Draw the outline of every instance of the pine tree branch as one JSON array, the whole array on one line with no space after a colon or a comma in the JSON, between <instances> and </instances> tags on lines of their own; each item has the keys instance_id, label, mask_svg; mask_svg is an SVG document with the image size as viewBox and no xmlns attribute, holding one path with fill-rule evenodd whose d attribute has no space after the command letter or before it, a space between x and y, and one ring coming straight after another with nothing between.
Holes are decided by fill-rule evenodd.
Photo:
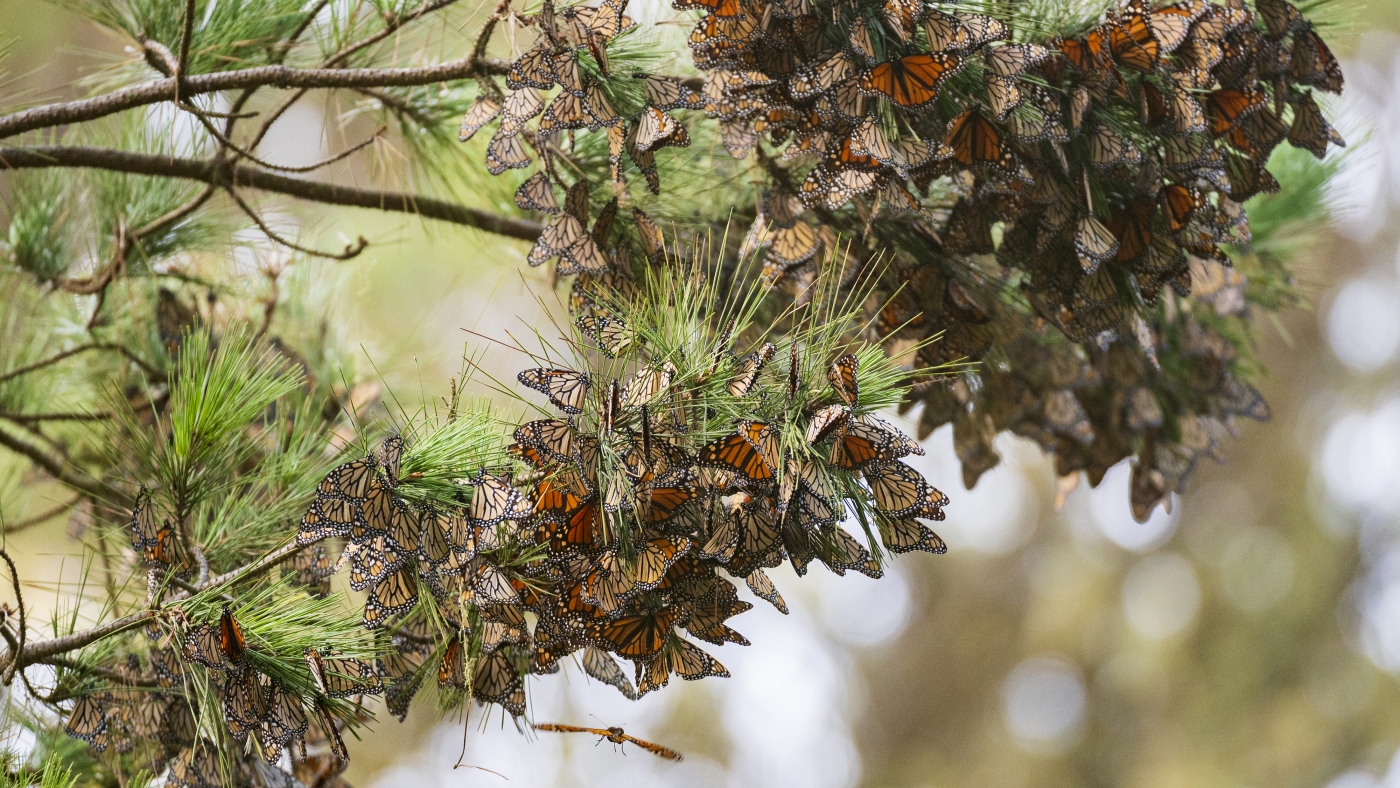
<instances>
[{"instance_id":1,"label":"pine tree branch","mask_svg":"<svg viewBox=\"0 0 1400 788\"><path fill-rule=\"evenodd\" d=\"M14 649L7 656L7 671L13 664L17 670L41 662L52 664L51 660L61 654L79 650L102 639L146 624L195 594L218 590L235 582L257 576L281 563L306 546L294 540L242 567L214 577L196 586L196 592L184 591L172 595L157 609L144 609L90 629L51 639L28 644L18 651L19 659L14 659Z\"/></svg>"},{"instance_id":2,"label":"pine tree branch","mask_svg":"<svg viewBox=\"0 0 1400 788\"><path fill-rule=\"evenodd\" d=\"M100 148L76 146L34 146L30 147L0 147L0 169L67 167L95 168L141 175L190 179L222 188L243 186L321 203L408 213L470 227L516 239L534 241L543 229L538 223L504 216L424 196L351 187L294 178L243 165L217 160L200 160Z\"/></svg>"},{"instance_id":3,"label":"pine tree branch","mask_svg":"<svg viewBox=\"0 0 1400 788\"><path fill-rule=\"evenodd\" d=\"M46 359L0 374L0 384L12 379L50 366L72 356L91 350L114 350L135 363L152 376L163 377L163 373L142 359L133 352L119 344L95 342L68 349Z\"/></svg>"},{"instance_id":4,"label":"pine tree branch","mask_svg":"<svg viewBox=\"0 0 1400 788\"><path fill-rule=\"evenodd\" d=\"M59 515L72 508L82 497L78 496L71 501L54 507L34 515L4 524L4 533L8 534L24 530L47 521Z\"/></svg>"},{"instance_id":5,"label":"pine tree branch","mask_svg":"<svg viewBox=\"0 0 1400 788\"><path fill-rule=\"evenodd\" d=\"M7 430L0 429L0 445L5 447L29 459L59 481L74 489L104 500L124 502L129 502L130 498L126 494L79 469L69 466L65 460L18 436L10 434Z\"/></svg>"},{"instance_id":6,"label":"pine tree branch","mask_svg":"<svg viewBox=\"0 0 1400 788\"><path fill-rule=\"evenodd\" d=\"M40 106L0 117L0 139L33 130L92 120L130 109L177 98L230 90L264 87L287 88L339 88L413 86L507 73L511 63L494 59L481 61L466 58L432 66L404 68L337 68L303 69L275 64L240 70L193 75L183 80L184 90L177 91L177 77L171 77L117 90L92 98Z\"/></svg>"},{"instance_id":7,"label":"pine tree branch","mask_svg":"<svg viewBox=\"0 0 1400 788\"><path fill-rule=\"evenodd\" d=\"M19 423L28 423L46 421L98 421L113 418L111 413L61 413L20 413L0 412L0 418Z\"/></svg>"}]
</instances>

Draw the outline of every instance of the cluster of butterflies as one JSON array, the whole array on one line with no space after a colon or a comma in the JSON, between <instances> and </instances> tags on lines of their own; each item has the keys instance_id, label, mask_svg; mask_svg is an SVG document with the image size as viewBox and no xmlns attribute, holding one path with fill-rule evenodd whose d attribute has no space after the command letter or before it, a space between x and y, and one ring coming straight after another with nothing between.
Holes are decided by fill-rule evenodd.
<instances>
[{"instance_id":1,"label":"cluster of butterflies","mask_svg":"<svg viewBox=\"0 0 1400 788\"><path fill-rule=\"evenodd\" d=\"M546 0L539 14L522 19L540 30L537 43L514 61L505 79L506 91L490 78L482 78L482 93L463 119L458 139L466 141L499 116L499 125L486 150L486 166L494 176L532 164L531 149L541 158L543 170L558 182L554 158L561 151L566 135L571 146L576 132L605 132L613 181L623 182L626 159L641 172L653 194L661 189L654 153L666 147L689 147L691 137L670 111L703 109L701 97L679 79L633 72L625 74L609 69L608 44L636 25L624 12L628 0L607 0L599 6L575 5L556 13L551 0Z\"/></svg>"},{"instance_id":2,"label":"cluster of butterflies","mask_svg":"<svg viewBox=\"0 0 1400 788\"><path fill-rule=\"evenodd\" d=\"M156 770L168 767L168 783L181 788L217 788L223 784L218 757L220 746L199 732L199 698L186 687L187 664L201 664L215 678L212 689L231 739L240 745L251 736L258 742L257 757L239 748L230 751L240 784L284 788L332 777L342 771L349 760L337 722L326 701L377 691L379 681L369 666L358 660L326 658L310 650L305 659L319 693L310 702L318 727L311 729L302 696L256 669L248 657L251 649L239 623L227 607L215 622L187 627L177 638L152 625L145 630L149 667L144 671L135 653L116 669L120 686L79 695L64 724L67 734L87 742L95 752L131 753L144 743L145 760ZM274 766L283 751L294 748L299 769L295 776Z\"/></svg>"}]
</instances>

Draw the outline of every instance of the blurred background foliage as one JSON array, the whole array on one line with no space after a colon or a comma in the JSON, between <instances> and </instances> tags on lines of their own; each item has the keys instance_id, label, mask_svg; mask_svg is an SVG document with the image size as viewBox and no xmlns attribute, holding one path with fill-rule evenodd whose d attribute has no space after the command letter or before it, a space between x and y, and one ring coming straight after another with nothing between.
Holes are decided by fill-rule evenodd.
<instances>
[{"instance_id":1,"label":"blurred background foliage","mask_svg":"<svg viewBox=\"0 0 1400 788\"><path fill-rule=\"evenodd\" d=\"M1228 465L1204 468L1172 510L1136 524L1126 509L1127 471L1117 467L1095 491L1081 485L1058 506L1054 470L1032 445L1003 434L997 444L1007 461L964 491L947 426L929 438L922 470L954 498L944 529L949 555L907 557L880 583L858 577L789 583L789 618L761 605L742 620L755 648L720 654L735 678L678 686L634 704L580 678L536 684L531 711L536 720L594 724L580 709L687 753L676 766L580 740L438 718L422 703L403 725L383 724L353 748L350 785L384 788L493 783L501 778L456 763L483 767L525 785L1001 786L1400 787L1400 691L1400 221L1400 2L1372 2L1335 42L1349 78L1337 125L1354 145L1325 189L1334 219L1299 236L1293 263L1307 301L1261 331L1258 357L1270 372L1259 385L1274 411L1271 424L1246 424ZM373 379L389 391L445 395L471 329L500 337L564 312L542 270L523 267L525 245L469 231L364 211L307 210L283 219L330 246L358 235L382 239L352 263L297 263L310 303L286 305L319 319L354 357L312 360L348 382ZM63 98L78 76L124 58L118 44L58 4L0 0L0 32L10 48L2 89L5 96ZM40 516L68 499L57 484L29 474L8 454L0 456L0 504L7 524L6 543L20 559L37 619L53 611L57 586L80 576L82 523ZM292 163L318 161L329 148L313 101L276 124L263 147L271 159ZM390 139L379 164L426 149L447 160L407 177L447 177L478 158L475 148ZM513 373L519 360L499 346L476 344L484 368L501 379ZM0 299L0 323L24 309L23 290L9 289ZM212 248L197 265L258 265ZM476 204L504 203L510 188L472 195ZM327 101L319 105L324 116L348 111ZM58 403L81 392L44 392Z\"/></svg>"}]
</instances>

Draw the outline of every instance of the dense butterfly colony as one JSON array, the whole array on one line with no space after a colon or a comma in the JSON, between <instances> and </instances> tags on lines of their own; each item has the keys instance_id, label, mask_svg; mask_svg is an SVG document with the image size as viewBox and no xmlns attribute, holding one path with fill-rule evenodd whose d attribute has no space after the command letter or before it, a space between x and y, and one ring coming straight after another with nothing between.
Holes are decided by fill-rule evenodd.
<instances>
[{"instance_id":1,"label":"dense butterfly colony","mask_svg":"<svg viewBox=\"0 0 1400 788\"><path fill-rule=\"evenodd\" d=\"M633 284L634 292L587 294L569 333L573 361L520 371L521 399L543 394L545 417L520 423L494 463L454 482L450 501L405 494L423 474L403 474L406 439L393 434L369 454L337 466L322 479L300 523L283 579L318 597L328 595L337 572L357 591L367 592L361 619L376 658L307 649L296 681L275 670L230 606L208 621L182 620L164 634L153 630L148 653L162 691L124 697L101 691L80 698L67 730L100 750L156 735L176 785L204 785L180 776L208 772L180 766L214 744L194 745L199 703L181 692L194 665L206 679L216 712L250 781L273 785L287 772L273 768L284 752L301 782L337 774L348 760L340 728L364 713L363 698L383 694L389 713L403 719L418 692L434 682L448 709L468 698L525 717L527 676L555 673L567 661L633 699L666 686L673 675L689 680L730 674L699 642L749 644L727 621L752 607L737 595L738 581L786 614L785 601L766 571L787 562L801 577L815 561L840 576L852 570L878 579L886 556L914 551L944 553L946 544L922 521L942 521L948 499L902 459L924 450L874 412L901 400L909 374L879 348L856 341L859 311L810 306L807 321L788 319L778 347L756 317L764 290L752 289L746 306L718 306L714 278L691 269ZM132 545L152 571L178 573L190 563L178 555L172 529L143 490L130 521ZM662 758L678 754L643 741ZM643 742L616 732L614 741Z\"/></svg>"},{"instance_id":2,"label":"dense butterfly colony","mask_svg":"<svg viewBox=\"0 0 1400 788\"><path fill-rule=\"evenodd\" d=\"M916 340L944 333L945 341L926 345L920 361L929 366L956 358L1007 360L978 370L966 386L920 388L904 407L924 402L919 437L951 421L968 485L999 460L990 440L1003 429L1031 438L1054 454L1060 475L1097 484L1109 467L1135 454L1132 508L1140 518L1171 498L1203 455L1223 459L1220 448L1236 417L1268 418L1267 404L1237 371L1239 337L1222 336L1216 317L1246 317L1245 282L1222 247L1248 250L1250 230L1242 203L1280 187L1264 165L1283 140L1320 158L1343 140L1323 116L1313 92L1340 93L1344 82L1338 62L1315 28L1286 0L1189 1L1152 7L1144 0L1115 4L1087 29L1048 30L1046 20L1014 5L806 0L676 0L676 9L704 11L689 37L695 65L705 74L697 96L685 83L648 74L608 74L607 44L632 24L617 3L540 13L540 41L513 64L503 99L488 92L463 123L464 140L500 112L504 118L487 154L492 173L502 172L504 140L523 137L541 153L543 165L516 193L520 208L554 214L528 261L537 265L557 257L559 274L608 279L634 263L626 244L610 247L616 197L589 229L587 190L561 210L553 190L566 187L549 153L561 151L561 130L607 131L613 181L624 182L624 151L657 192L656 149L690 144L690 134L669 111L700 108L719 123L721 142L736 159L755 159L767 175L742 252L763 252L767 280L796 279L799 292L815 261L851 239L894 261L883 282L888 300L874 333ZM606 102L627 79L643 81L645 101L621 114ZM633 206L646 258L655 262L662 250L653 221ZM530 165L515 141L509 167ZM526 133L524 122L541 112L537 133ZM546 110L540 91L561 88Z\"/></svg>"}]
</instances>

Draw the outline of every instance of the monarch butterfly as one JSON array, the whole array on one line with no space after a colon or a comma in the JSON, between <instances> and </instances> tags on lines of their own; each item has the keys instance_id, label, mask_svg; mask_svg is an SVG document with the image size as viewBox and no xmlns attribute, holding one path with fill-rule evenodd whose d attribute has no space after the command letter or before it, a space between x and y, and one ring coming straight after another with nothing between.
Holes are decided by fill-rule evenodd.
<instances>
[{"instance_id":1,"label":"monarch butterfly","mask_svg":"<svg viewBox=\"0 0 1400 788\"><path fill-rule=\"evenodd\" d=\"M770 426L760 422L745 421L740 423L737 433L705 445L700 451L698 461L699 465L734 471L750 482L757 483L771 481L775 475L778 458L778 443L776 434Z\"/></svg>"},{"instance_id":2,"label":"monarch butterfly","mask_svg":"<svg viewBox=\"0 0 1400 788\"><path fill-rule=\"evenodd\" d=\"M923 24L928 38L930 49L934 51L963 51L977 47L989 41L1009 38L1009 30L1003 23L990 17L974 14L950 14L929 9Z\"/></svg>"},{"instance_id":3,"label":"monarch butterfly","mask_svg":"<svg viewBox=\"0 0 1400 788\"><path fill-rule=\"evenodd\" d=\"M643 91L648 102L661 110L682 109L700 110L704 108L704 101L700 94L672 78L649 75L638 75L638 78L643 79Z\"/></svg>"},{"instance_id":4,"label":"monarch butterfly","mask_svg":"<svg viewBox=\"0 0 1400 788\"><path fill-rule=\"evenodd\" d=\"M637 696L632 684L616 661L606 651L590 645L585 647L582 660L582 665L587 675L603 683L615 688L630 700L635 700Z\"/></svg>"},{"instance_id":5,"label":"monarch butterfly","mask_svg":"<svg viewBox=\"0 0 1400 788\"><path fill-rule=\"evenodd\" d=\"M1312 27L1309 25L1295 34L1288 69L1288 77L1297 84L1309 85L1331 93L1341 93L1344 85L1344 78L1340 65L1330 49Z\"/></svg>"},{"instance_id":6,"label":"monarch butterfly","mask_svg":"<svg viewBox=\"0 0 1400 788\"><path fill-rule=\"evenodd\" d=\"M515 717L524 714L524 693L523 682L513 663L503 650L497 650L477 660L472 679L472 693L475 698L484 703L498 703Z\"/></svg>"},{"instance_id":7,"label":"monarch butterfly","mask_svg":"<svg viewBox=\"0 0 1400 788\"><path fill-rule=\"evenodd\" d=\"M1108 61L1108 51L1105 46L1105 35L1101 27L1091 31L1083 39L1073 38L1064 39L1058 42L1058 47L1067 60L1077 69L1084 72L1095 72L1104 68Z\"/></svg>"},{"instance_id":8,"label":"monarch butterfly","mask_svg":"<svg viewBox=\"0 0 1400 788\"><path fill-rule=\"evenodd\" d=\"M607 649L629 659L646 659L659 652L680 615L679 609L669 605L653 612L619 618L615 620L590 624L587 629L586 637L592 645Z\"/></svg>"},{"instance_id":9,"label":"monarch butterfly","mask_svg":"<svg viewBox=\"0 0 1400 788\"><path fill-rule=\"evenodd\" d=\"M642 243L643 251L648 260L655 262L665 254L665 239L660 229L650 217L639 209L634 207L633 216Z\"/></svg>"},{"instance_id":10,"label":"monarch butterfly","mask_svg":"<svg viewBox=\"0 0 1400 788\"><path fill-rule=\"evenodd\" d=\"M1042 62L1050 56L1050 51L1044 47L1034 44L1006 44L988 48L984 57L989 70L994 75L1007 78L1019 76L1029 68Z\"/></svg>"},{"instance_id":11,"label":"monarch butterfly","mask_svg":"<svg viewBox=\"0 0 1400 788\"><path fill-rule=\"evenodd\" d=\"M315 649L307 649L303 655L317 688L327 698L343 698L363 694L376 694L382 691L382 685L371 664L360 659L337 657L326 657Z\"/></svg>"},{"instance_id":12,"label":"monarch butterfly","mask_svg":"<svg viewBox=\"0 0 1400 788\"><path fill-rule=\"evenodd\" d=\"M644 666L638 665L638 691L639 697L667 685L671 672L687 680L698 680L709 676L730 677L729 671L709 654L685 640L673 637L657 656Z\"/></svg>"},{"instance_id":13,"label":"monarch butterfly","mask_svg":"<svg viewBox=\"0 0 1400 788\"><path fill-rule=\"evenodd\" d=\"M945 495L928 484L918 472L901 462L896 461L863 471L878 510L896 519L914 516L938 520L943 518L941 508L947 505L949 499Z\"/></svg>"},{"instance_id":14,"label":"monarch butterfly","mask_svg":"<svg viewBox=\"0 0 1400 788\"><path fill-rule=\"evenodd\" d=\"M1257 161L1267 161L1272 151L1288 134L1289 126L1284 124L1280 116L1272 110L1266 108L1252 113L1227 133L1226 137L1233 146Z\"/></svg>"},{"instance_id":15,"label":"monarch butterfly","mask_svg":"<svg viewBox=\"0 0 1400 788\"><path fill-rule=\"evenodd\" d=\"M729 19L739 18L744 16L739 0L673 0L673 7L679 10L703 10L708 11L717 17Z\"/></svg>"},{"instance_id":16,"label":"monarch butterfly","mask_svg":"<svg viewBox=\"0 0 1400 788\"><path fill-rule=\"evenodd\" d=\"M331 754L340 764L346 764L349 760L348 751L341 737L339 728L326 703L318 698L315 705L321 726L330 743Z\"/></svg>"},{"instance_id":17,"label":"monarch butterfly","mask_svg":"<svg viewBox=\"0 0 1400 788\"><path fill-rule=\"evenodd\" d=\"M486 157L486 162L489 172L493 175L499 175L510 169L517 169L529 166L531 160L526 152L523 144L517 135L503 136L499 131L488 146Z\"/></svg>"},{"instance_id":18,"label":"monarch butterfly","mask_svg":"<svg viewBox=\"0 0 1400 788\"><path fill-rule=\"evenodd\" d=\"M752 608L752 604L738 599L734 586L727 582L716 582L713 589L694 603L694 609L685 624L687 631L696 637L716 645L722 645L727 642L743 645L749 645L749 641L736 631L724 624L726 620L747 611Z\"/></svg>"},{"instance_id":19,"label":"monarch butterfly","mask_svg":"<svg viewBox=\"0 0 1400 788\"><path fill-rule=\"evenodd\" d=\"M1306 22L1297 8L1286 0L1257 0L1255 6L1259 14L1263 19L1270 36L1277 39L1304 26Z\"/></svg>"},{"instance_id":20,"label":"monarch butterfly","mask_svg":"<svg viewBox=\"0 0 1400 788\"><path fill-rule=\"evenodd\" d=\"M269 712L271 681L254 670L247 670L229 674L224 690L223 709L226 722L235 739L241 741L260 724Z\"/></svg>"},{"instance_id":21,"label":"monarch butterfly","mask_svg":"<svg viewBox=\"0 0 1400 788\"><path fill-rule=\"evenodd\" d=\"M464 688L466 684L464 651L460 637L454 637L448 644L438 670L438 684L445 687Z\"/></svg>"},{"instance_id":22,"label":"monarch butterfly","mask_svg":"<svg viewBox=\"0 0 1400 788\"><path fill-rule=\"evenodd\" d=\"M224 659L227 663L236 665L240 663L247 648L247 643L240 626L226 604L221 613L219 628L219 647Z\"/></svg>"},{"instance_id":23,"label":"monarch butterfly","mask_svg":"<svg viewBox=\"0 0 1400 788\"><path fill-rule=\"evenodd\" d=\"M1345 142L1338 132L1327 122L1317 104L1310 94L1300 94L1290 100L1294 111L1293 122L1288 132L1287 139L1293 146L1306 149L1319 159L1323 158L1329 143L1345 148Z\"/></svg>"},{"instance_id":24,"label":"monarch butterfly","mask_svg":"<svg viewBox=\"0 0 1400 788\"><path fill-rule=\"evenodd\" d=\"M837 467L857 471L873 463L883 463L908 453L894 435L878 427L869 425L858 420L848 419L837 431L830 455L830 462Z\"/></svg>"},{"instance_id":25,"label":"monarch butterfly","mask_svg":"<svg viewBox=\"0 0 1400 788\"><path fill-rule=\"evenodd\" d=\"M517 135L524 123L542 112L545 107L544 98L538 90L528 87L508 92L502 109L503 119L498 130L497 137L512 137Z\"/></svg>"},{"instance_id":26,"label":"monarch butterfly","mask_svg":"<svg viewBox=\"0 0 1400 788\"><path fill-rule=\"evenodd\" d=\"M350 559L351 569L349 581L352 589L359 591L379 583L390 573L403 566L406 556L395 547L387 536L379 535L365 543L353 547Z\"/></svg>"},{"instance_id":27,"label":"monarch butterfly","mask_svg":"<svg viewBox=\"0 0 1400 788\"><path fill-rule=\"evenodd\" d=\"M556 420L539 420L524 424L517 428L514 434L515 443L510 451L537 468L544 468L562 462L570 462L574 461L573 444L574 431L568 422Z\"/></svg>"},{"instance_id":28,"label":"monarch butterfly","mask_svg":"<svg viewBox=\"0 0 1400 788\"><path fill-rule=\"evenodd\" d=\"M625 147L629 157L642 173L647 182L649 190L654 194L659 194L660 188L659 173L655 164L654 156L651 152L638 149L635 142L637 128L636 124L632 124L626 138Z\"/></svg>"},{"instance_id":29,"label":"monarch butterfly","mask_svg":"<svg viewBox=\"0 0 1400 788\"><path fill-rule=\"evenodd\" d=\"M301 549L294 555L291 566L294 582L307 588L316 595L323 596L329 593L329 578L336 571L328 553L323 546L318 544L309 549Z\"/></svg>"},{"instance_id":30,"label":"monarch butterfly","mask_svg":"<svg viewBox=\"0 0 1400 788\"><path fill-rule=\"evenodd\" d=\"M273 682L270 690L268 710L261 723L262 731L259 736L265 748L277 752L305 734L308 729L308 722L303 710L300 697L277 682Z\"/></svg>"},{"instance_id":31,"label":"monarch butterfly","mask_svg":"<svg viewBox=\"0 0 1400 788\"><path fill-rule=\"evenodd\" d=\"M848 407L856 407L859 397L859 384L858 380L859 358L853 354L846 354L834 361L827 370L827 380L838 395Z\"/></svg>"},{"instance_id":32,"label":"monarch butterfly","mask_svg":"<svg viewBox=\"0 0 1400 788\"><path fill-rule=\"evenodd\" d=\"M848 40L851 50L861 57L868 61L873 61L875 57L875 50L867 22L863 16L858 16L852 23Z\"/></svg>"},{"instance_id":33,"label":"monarch butterfly","mask_svg":"<svg viewBox=\"0 0 1400 788\"><path fill-rule=\"evenodd\" d=\"M502 112L503 103L498 95L486 94L479 97L468 111L463 116L459 132L459 141L464 142L468 141L483 127Z\"/></svg>"},{"instance_id":34,"label":"monarch butterfly","mask_svg":"<svg viewBox=\"0 0 1400 788\"><path fill-rule=\"evenodd\" d=\"M558 130L582 129L589 125L589 121L582 98L563 90L553 100L543 114L539 122L539 132L548 133Z\"/></svg>"},{"instance_id":35,"label":"monarch butterfly","mask_svg":"<svg viewBox=\"0 0 1400 788\"><path fill-rule=\"evenodd\" d=\"M78 698L64 726L65 732L71 736L87 742L98 752L104 751L107 746L108 723L105 710L95 695L86 695Z\"/></svg>"},{"instance_id":36,"label":"monarch butterfly","mask_svg":"<svg viewBox=\"0 0 1400 788\"><path fill-rule=\"evenodd\" d=\"M1018 161L1004 143L997 128L973 108L955 118L950 125L946 143L952 150L952 158L965 165L970 166L980 163L989 165L1008 173L1015 173L1019 166Z\"/></svg>"},{"instance_id":37,"label":"monarch butterfly","mask_svg":"<svg viewBox=\"0 0 1400 788\"><path fill-rule=\"evenodd\" d=\"M1280 191L1280 186L1276 179L1259 163L1243 156L1228 156L1226 162L1230 188L1229 192L1230 198L1240 203L1257 194L1264 193L1275 194Z\"/></svg>"},{"instance_id":38,"label":"monarch butterfly","mask_svg":"<svg viewBox=\"0 0 1400 788\"><path fill-rule=\"evenodd\" d=\"M665 147L687 147L690 143L690 137L684 127L673 117L664 111L654 106L649 106L643 109L638 125L636 140L637 149L647 151Z\"/></svg>"},{"instance_id":39,"label":"monarch butterfly","mask_svg":"<svg viewBox=\"0 0 1400 788\"><path fill-rule=\"evenodd\" d=\"M910 454L922 456L926 453L920 444L886 421L872 414L865 414L854 417L866 427L877 429L890 436L900 457ZM981 311L971 300L966 291L956 280L950 280L946 295L949 304L970 304L970 306L958 306L964 311L977 310L980 314L979 322L987 319L987 315ZM804 483L811 485L810 476L804 475ZM828 493L825 497L833 499ZM970 323L974 318L968 317Z\"/></svg>"},{"instance_id":40,"label":"monarch butterfly","mask_svg":"<svg viewBox=\"0 0 1400 788\"><path fill-rule=\"evenodd\" d=\"M389 617L408 612L418 603L418 590L417 581L411 566L404 566L377 584L370 593L365 605L363 623L366 629L374 629L382 626Z\"/></svg>"},{"instance_id":41,"label":"monarch butterfly","mask_svg":"<svg viewBox=\"0 0 1400 788\"><path fill-rule=\"evenodd\" d=\"M383 472L391 487L396 486L399 480L401 461L405 442L400 434L387 436L375 452L375 460L379 469Z\"/></svg>"},{"instance_id":42,"label":"monarch butterfly","mask_svg":"<svg viewBox=\"0 0 1400 788\"><path fill-rule=\"evenodd\" d=\"M1025 101L1026 95L1016 79L988 75L985 82L988 93L989 106L995 118L1002 119L1009 113Z\"/></svg>"},{"instance_id":43,"label":"monarch butterfly","mask_svg":"<svg viewBox=\"0 0 1400 788\"><path fill-rule=\"evenodd\" d=\"M1100 169L1109 169L1119 164L1134 164L1141 160L1142 154L1137 148L1117 134L1109 125L1101 122L1095 124L1092 133L1088 135L1087 144L1090 162Z\"/></svg>"},{"instance_id":44,"label":"monarch butterfly","mask_svg":"<svg viewBox=\"0 0 1400 788\"><path fill-rule=\"evenodd\" d=\"M511 65L506 78L506 85L513 90L520 90L524 88L536 88L542 90L548 90L555 84L554 69L551 62L552 49L545 40L526 52Z\"/></svg>"},{"instance_id":45,"label":"monarch butterfly","mask_svg":"<svg viewBox=\"0 0 1400 788\"><path fill-rule=\"evenodd\" d=\"M658 397L668 392L677 369L670 361L665 361L661 366L648 368L637 373L623 388L620 395L623 407L638 407L648 404Z\"/></svg>"},{"instance_id":46,"label":"monarch butterfly","mask_svg":"<svg viewBox=\"0 0 1400 788\"><path fill-rule=\"evenodd\" d=\"M586 89L585 106L590 116L589 128L594 131L622 123L622 119L616 112L600 89L598 81L590 81Z\"/></svg>"},{"instance_id":47,"label":"monarch butterfly","mask_svg":"<svg viewBox=\"0 0 1400 788\"><path fill-rule=\"evenodd\" d=\"M521 371L517 377L522 385L545 394L551 403L567 414L581 414L584 400L591 384L591 379L587 374L565 369L551 369L538 368Z\"/></svg>"},{"instance_id":48,"label":"monarch butterfly","mask_svg":"<svg viewBox=\"0 0 1400 788\"><path fill-rule=\"evenodd\" d=\"M738 371L728 384L726 389L730 396L739 397L746 396L752 388L765 364L769 361L776 352L776 347L771 343L765 343L761 349L751 354L740 361Z\"/></svg>"},{"instance_id":49,"label":"monarch butterfly","mask_svg":"<svg viewBox=\"0 0 1400 788\"><path fill-rule=\"evenodd\" d=\"M862 74L858 81L859 87L864 93L885 95L898 106L911 109L925 106L937 99L939 86L943 80L959 71L963 65L962 58L941 52L920 54L878 64L869 71Z\"/></svg>"},{"instance_id":50,"label":"monarch butterfly","mask_svg":"<svg viewBox=\"0 0 1400 788\"><path fill-rule=\"evenodd\" d=\"M682 755L674 750L626 734L621 727L610 727L605 729L574 726L570 725L547 723L535 724L536 730L555 732L578 732L598 735L615 744L632 743L660 757L675 761L682 761Z\"/></svg>"},{"instance_id":51,"label":"monarch butterfly","mask_svg":"<svg viewBox=\"0 0 1400 788\"><path fill-rule=\"evenodd\" d=\"M148 567L168 567L174 558L177 547L175 540L174 530L169 521L157 525L157 517L149 491L142 487L135 502L129 528L134 549L141 552Z\"/></svg>"},{"instance_id":52,"label":"monarch butterfly","mask_svg":"<svg viewBox=\"0 0 1400 788\"><path fill-rule=\"evenodd\" d=\"M854 74L855 68L848 55L843 52L838 52L820 63L807 72L800 72L792 76L790 89L795 99L805 99L831 90L835 85L844 81Z\"/></svg>"},{"instance_id":53,"label":"monarch butterfly","mask_svg":"<svg viewBox=\"0 0 1400 788\"><path fill-rule=\"evenodd\" d=\"M786 616L789 612L784 600L770 579L762 569L754 569L744 580L754 595L768 602L780 612Z\"/></svg>"},{"instance_id":54,"label":"monarch butterfly","mask_svg":"<svg viewBox=\"0 0 1400 788\"><path fill-rule=\"evenodd\" d=\"M1164 55L1173 52L1184 42L1193 23L1211 8L1202 0L1186 0L1188 1L1166 6L1151 11L1149 15L1149 26L1159 45L1159 52Z\"/></svg>"},{"instance_id":55,"label":"monarch butterfly","mask_svg":"<svg viewBox=\"0 0 1400 788\"><path fill-rule=\"evenodd\" d=\"M641 590L650 590L659 585L672 565L690 550L692 543L688 538L679 536L667 536L648 540L643 548L639 550L630 572L635 587Z\"/></svg>"},{"instance_id":56,"label":"monarch butterfly","mask_svg":"<svg viewBox=\"0 0 1400 788\"><path fill-rule=\"evenodd\" d=\"M1110 50L1114 58L1127 67L1146 73L1152 71L1159 61L1159 44L1152 32L1148 17L1148 9L1144 0L1130 0L1125 9L1127 13L1114 16L1109 32Z\"/></svg>"},{"instance_id":57,"label":"monarch butterfly","mask_svg":"<svg viewBox=\"0 0 1400 788\"><path fill-rule=\"evenodd\" d=\"M1075 250L1086 275L1094 273L1101 263L1114 256L1118 250L1119 244L1118 240L1106 226L1091 214L1086 214L1078 220L1074 237Z\"/></svg>"},{"instance_id":58,"label":"monarch butterfly","mask_svg":"<svg viewBox=\"0 0 1400 788\"><path fill-rule=\"evenodd\" d=\"M1207 100L1206 113L1211 134L1218 137L1229 131L1246 116L1264 107L1267 102L1267 95L1261 90L1250 88L1245 90L1223 89L1213 91Z\"/></svg>"},{"instance_id":59,"label":"monarch butterfly","mask_svg":"<svg viewBox=\"0 0 1400 788\"><path fill-rule=\"evenodd\" d=\"M818 544L818 557L833 571L839 575L844 575L845 570L854 570L875 579L883 577L883 571L867 550L853 537L841 527L832 527L833 538L829 544Z\"/></svg>"},{"instance_id":60,"label":"monarch butterfly","mask_svg":"<svg viewBox=\"0 0 1400 788\"><path fill-rule=\"evenodd\" d=\"M1153 224L1156 214L1156 208L1152 201L1145 197L1135 197L1127 206L1116 209L1105 227L1117 238L1118 246L1115 259L1121 263L1128 263L1134 260L1149 248L1153 234Z\"/></svg>"}]
</instances>

